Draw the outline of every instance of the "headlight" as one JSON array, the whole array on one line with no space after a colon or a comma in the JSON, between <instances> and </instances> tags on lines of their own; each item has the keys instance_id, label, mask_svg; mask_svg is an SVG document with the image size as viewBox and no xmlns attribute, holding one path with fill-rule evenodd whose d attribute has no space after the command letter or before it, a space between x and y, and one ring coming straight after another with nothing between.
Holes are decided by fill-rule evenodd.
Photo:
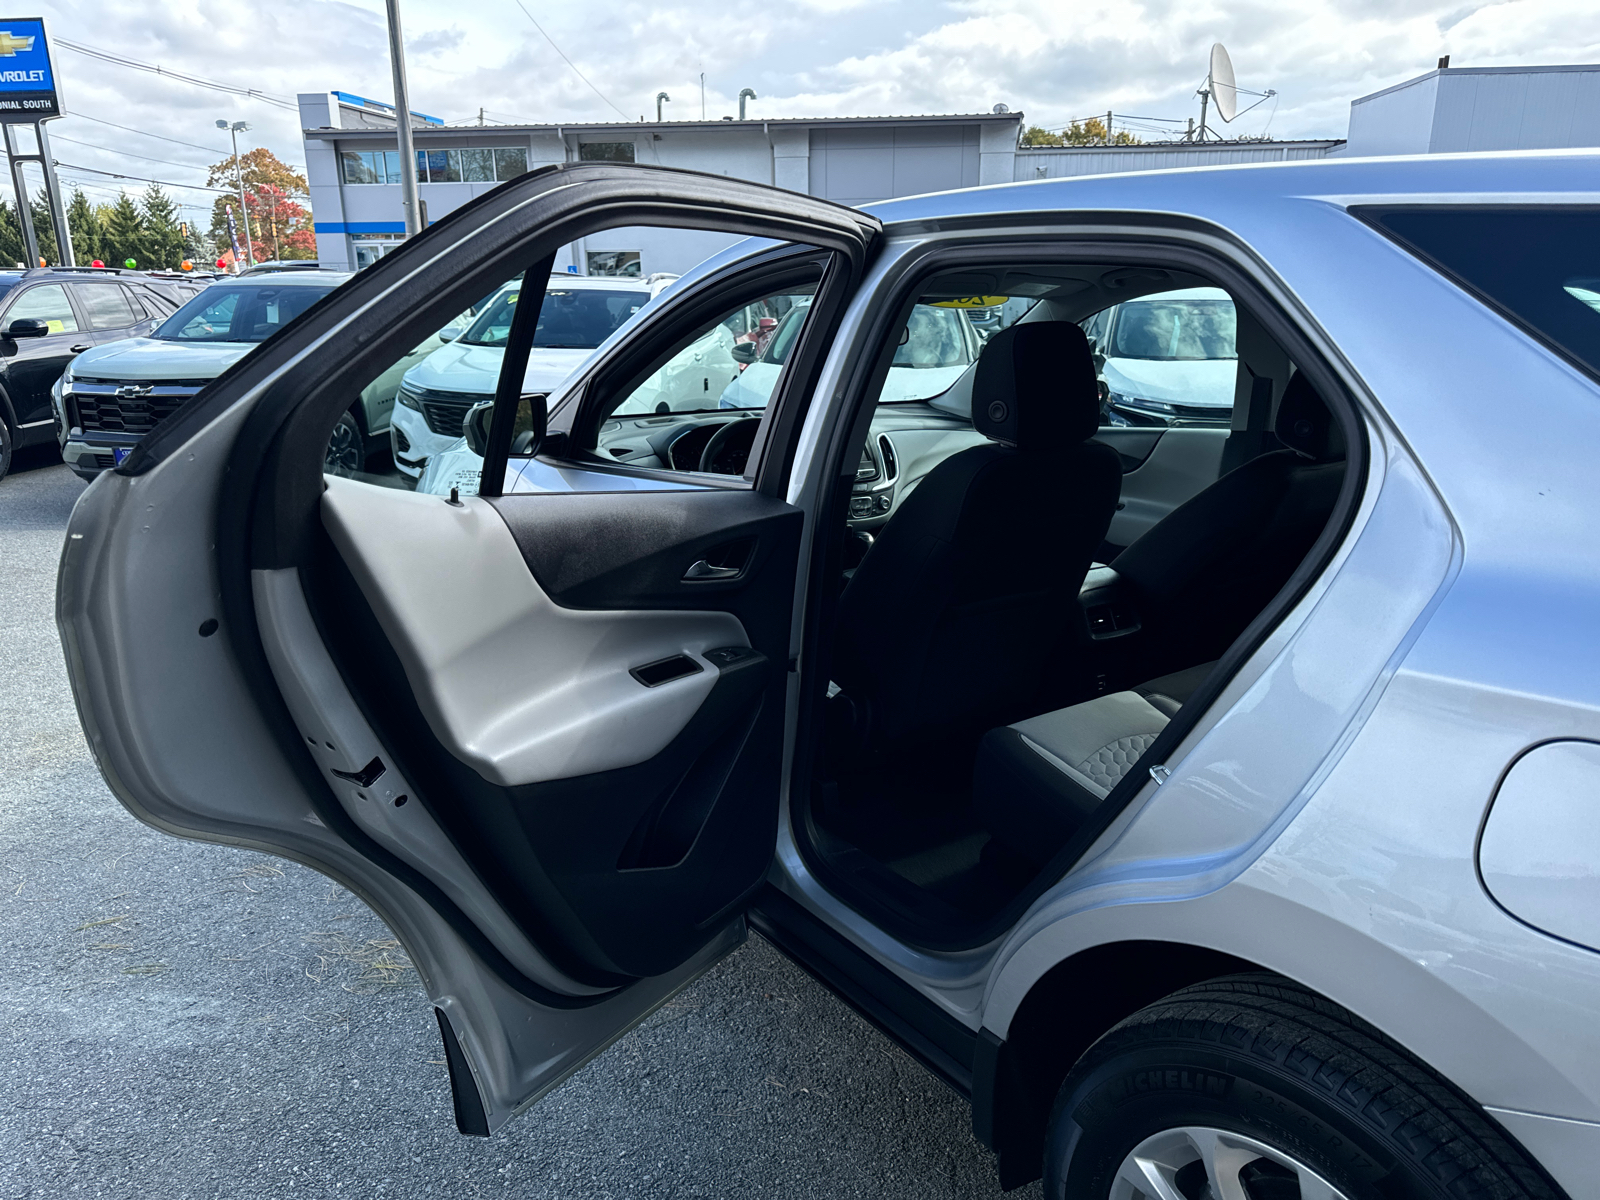
<instances>
[{"instance_id":1,"label":"headlight","mask_svg":"<svg viewBox=\"0 0 1600 1200\"><path fill-rule=\"evenodd\" d=\"M58 383L60 393L64 395L71 391L73 380L73 375L69 366L59 378Z\"/></svg>"},{"instance_id":2,"label":"headlight","mask_svg":"<svg viewBox=\"0 0 1600 1200\"><path fill-rule=\"evenodd\" d=\"M411 391L402 383L397 394L397 399L400 404L415 411L422 412L421 399L417 394Z\"/></svg>"}]
</instances>

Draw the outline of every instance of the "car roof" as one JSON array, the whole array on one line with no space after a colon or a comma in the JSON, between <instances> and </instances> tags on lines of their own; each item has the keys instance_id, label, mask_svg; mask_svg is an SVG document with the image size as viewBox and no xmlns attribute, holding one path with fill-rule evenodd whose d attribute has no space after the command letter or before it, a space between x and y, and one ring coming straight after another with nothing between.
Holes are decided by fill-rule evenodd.
<instances>
[{"instance_id":1,"label":"car roof","mask_svg":"<svg viewBox=\"0 0 1600 1200\"><path fill-rule=\"evenodd\" d=\"M299 286L339 284L351 278L351 273L317 269L274 272L233 277L222 276L216 282L238 286Z\"/></svg>"},{"instance_id":2,"label":"car roof","mask_svg":"<svg viewBox=\"0 0 1600 1200\"><path fill-rule=\"evenodd\" d=\"M1313 160L1135 171L1001 184L883 201L861 207L886 223L1039 212L1106 209L1188 214L1216 220L1247 207L1259 212L1275 204L1311 201L1343 206L1380 203L1523 202L1574 197L1577 203L1600 201L1600 151L1586 150L1515 151L1350 158L1339 155Z\"/></svg>"}]
</instances>

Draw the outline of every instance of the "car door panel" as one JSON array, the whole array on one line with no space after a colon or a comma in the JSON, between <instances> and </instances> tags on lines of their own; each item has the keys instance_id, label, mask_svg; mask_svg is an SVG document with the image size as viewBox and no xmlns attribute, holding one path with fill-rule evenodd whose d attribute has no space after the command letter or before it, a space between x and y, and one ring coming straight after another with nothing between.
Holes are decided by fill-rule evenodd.
<instances>
[{"instance_id":1,"label":"car door panel","mask_svg":"<svg viewBox=\"0 0 1600 1200\"><path fill-rule=\"evenodd\" d=\"M651 759L678 735L712 689L717 670L702 654L717 647L746 647L749 641L736 617L715 611L590 611L560 606L548 596L529 570L504 520L488 501L470 496L454 506L435 498L330 479L323 503L325 525L403 662L411 688L438 740L491 784L512 787L615 769ZM676 655L689 656L693 670L655 686L643 686L629 671Z\"/></svg>"},{"instance_id":2,"label":"car door panel","mask_svg":"<svg viewBox=\"0 0 1600 1200\"><path fill-rule=\"evenodd\" d=\"M776 823L785 657L800 521L799 510L751 492L697 491L471 499L460 510L444 501L330 479L327 500L332 557L319 614L345 652L340 661L401 772L503 906L563 972L593 987L664 972L710 937L759 883L770 859ZM532 742L509 775L484 756L426 696L450 673L444 703L494 707L490 724ZM748 556L741 578L704 587L682 580L686 570L727 544ZM474 594L515 591L528 609L494 602L492 619L462 618L462 579ZM631 671L682 654L700 669L649 687ZM517 547L537 546L535 559L561 599L590 601L583 609L554 604ZM438 634L448 624L487 631L487 645L470 633ZM428 557L441 538L454 558ZM455 536L460 523L478 529L478 538ZM609 526L618 538L593 536Z\"/></svg>"},{"instance_id":3,"label":"car door panel","mask_svg":"<svg viewBox=\"0 0 1600 1200\"><path fill-rule=\"evenodd\" d=\"M1126 548L1177 507L1217 480L1224 446L1230 431L1225 428L1177 427L1165 429L1139 465L1123 475L1119 505L1107 534L1108 543ZM1111 444L1126 460L1135 447L1120 445L1115 436L1122 431L1102 429L1096 438ZM1148 437L1148 430L1137 430L1138 434Z\"/></svg>"}]
</instances>

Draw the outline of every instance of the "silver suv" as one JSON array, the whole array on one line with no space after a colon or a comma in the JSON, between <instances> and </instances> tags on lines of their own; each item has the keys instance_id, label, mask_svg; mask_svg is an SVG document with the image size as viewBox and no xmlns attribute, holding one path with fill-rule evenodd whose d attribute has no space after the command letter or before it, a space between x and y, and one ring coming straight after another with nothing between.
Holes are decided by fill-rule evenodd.
<instances>
[{"instance_id":1,"label":"silver suv","mask_svg":"<svg viewBox=\"0 0 1600 1200\"><path fill-rule=\"evenodd\" d=\"M1007 1187L1042 1176L1046 1196L1107 1200L1593 1197L1600 1154L1600 577L1593 556L1600 483L1600 156L1559 153L1343 161L1096 177L956 192L856 209L729 179L623 165L553 166L501 186L359 274L161 425L77 502L60 567L59 622L79 712L106 781L132 814L171 834L269 850L315 867L369 901L414 956L436 1011L462 1133L490 1135L757 929L964 1095ZM323 449L348 400L469 303L526 271L492 392L466 419L482 478L429 496L325 475ZM1105 425L1086 323L1141 296L1218 288L1234 306L1235 387L1228 425ZM549 261L575 239L672 225L746 235L687 275L546 394L523 387ZM755 406L724 410L705 370L702 406L651 403L729 313L778 303L806 315ZM918 306L958 309L973 297L1021 315L929 390L890 385Z\"/></svg>"}]
</instances>

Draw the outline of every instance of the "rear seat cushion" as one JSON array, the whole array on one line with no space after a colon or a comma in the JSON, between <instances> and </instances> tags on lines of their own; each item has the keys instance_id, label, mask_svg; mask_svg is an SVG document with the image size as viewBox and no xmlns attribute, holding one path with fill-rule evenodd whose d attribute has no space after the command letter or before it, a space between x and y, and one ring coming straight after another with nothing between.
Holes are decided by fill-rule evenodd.
<instances>
[{"instance_id":1,"label":"rear seat cushion","mask_svg":"<svg viewBox=\"0 0 1600 1200\"><path fill-rule=\"evenodd\" d=\"M995 840L1033 862L1044 863L1059 850L1155 740L1171 719L1160 702L1173 703L1168 691L1156 689L1153 700L1132 691L1115 693L988 732L981 741L974 771L973 803ZM1187 671L1167 679L1181 680L1170 689L1181 690Z\"/></svg>"}]
</instances>

